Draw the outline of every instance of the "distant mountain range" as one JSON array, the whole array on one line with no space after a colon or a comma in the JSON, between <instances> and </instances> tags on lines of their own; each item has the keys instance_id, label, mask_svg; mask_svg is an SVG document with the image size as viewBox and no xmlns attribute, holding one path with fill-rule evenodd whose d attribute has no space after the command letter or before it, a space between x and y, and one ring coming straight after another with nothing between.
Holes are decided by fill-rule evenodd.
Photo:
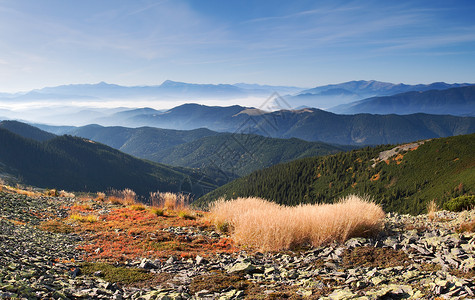
<instances>
[{"instance_id":1,"label":"distant mountain range","mask_svg":"<svg viewBox=\"0 0 475 300\"><path fill-rule=\"evenodd\" d=\"M59 105L69 105L73 103L103 102L114 100L148 100L150 103L164 101L196 102L200 99L214 99L221 100L232 99L236 100L255 96L258 102L253 106L257 107L270 96L276 93L281 96L287 103L289 109L304 106L326 109L371 97L395 95L412 91L442 90L473 85L468 83L460 83L450 84L439 82L425 85L421 84L414 85L396 84L371 80L367 81L362 80L314 87L310 89L288 86L276 86L241 83L233 84L198 84L179 82L168 80L159 85L145 86L124 86L102 82L95 84L74 84L38 89L27 92L10 94L6 93L0 93L0 101L7 103L49 102Z\"/></svg>"},{"instance_id":2,"label":"distant mountain range","mask_svg":"<svg viewBox=\"0 0 475 300\"><path fill-rule=\"evenodd\" d=\"M330 145L318 142L308 142L297 139L283 139L269 138L257 135L222 133L215 132L204 128L187 131L154 128L150 127L133 128L119 127L104 127L97 125L91 125L80 127L67 127L35 125L45 130L60 134L67 134L90 139L107 145L134 156L169 165L205 169L212 168L221 170L230 180L245 175L253 171L279 163L305 157L330 154L351 149L354 147Z\"/></svg>"},{"instance_id":3,"label":"distant mountain range","mask_svg":"<svg viewBox=\"0 0 475 300\"><path fill-rule=\"evenodd\" d=\"M328 110L336 113L349 114L367 113L380 114L409 114L422 112L430 114L443 114L475 116L475 86L467 86L465 87L453 88L441 90L415 91L402 93L390 96L374 97L334 107Z\"/></svg>"},{"instance_id":4,"label":"distant mountain range","mask_svg":"<svg viewBox=\"0 0 475 300\"><path fill-rule=\"evenodd\" d=\"M87 101L94 100L129 99L186 99L190 100L203 98L210 99L217 99L240 98L257 95L264 96L268 96L275 92L280 93L295 93L302 90L302 88L295 87L249 84L240 83L235 85L229 84L200 84L186 83L167 80L160 85L146 86L124 86L102 82L95 84L74 84L51 87L47 87L23 93L18 93L12 94L4 93L0 94L0 99L4 101L15 102L19 102L45 100L65 100L74 99Z\"/></svg>"},{"instance_id":5,"label":"distant mountain range","mask_svg":"<svg viewBox=\"0 0 475 300\"><path fill-rule=\"evenodd\" d=\"M415 143L397 148L393 146L382 146L360 149L328 156L307 158L273 166L250 174L235 180L213 191L197 200L194 204L198 206L205 206L221 197L230 198L255 196L286 205L297 205L303 203L330 203L348 194L360 194L369 195L388 212L419 214L426 211L428 202L435 199L440 207L448 200L463 195L474 195L475 189L475 134L429 140L419 144Z\"/></svg>"},{"instance_id":6,"label":"distant mountain range","mask_svg":"<svg viewBox=\"0 0 475 300\"><path fill-rule=\"evenodd\" d=\"M367 98L378 96L386 96L415 91L443 90L451 88L463 87L473 85L468 83L454 84L449 84L442 82L438 82L426 85L422 84L412 85L387 83L372 80L368 81L361 80L359 81L352 81L338 84L334 84L316 87L311 89L304 90L297 94L292 96L286 96L285 98L294 108L302 105L307 106L333 110L330 108L340 105L349 103ZM418 112L429 113L425 111L416 111Z\"/></svg>"},{"instance_id":7,"label":"distant mountain range","mask_svg":"<svg viewBox=\"0 0 475 300\"><path fill-rule=\"evenodd\" d=\"M87 192L105 191L111 188L118 189L130 188L142 196L148 196L149 192L161 191L180 192L187 192L198 196L217 187L220 180L221 174L207 173L197 170L170 166L141 160L99 143L87 139L68 136L51 137L49 134L24 124L2 122L0 128L0 139L2 143L0 150L0 174L16 179L23 183L36 186Z\"/></svg>"},{"instance_id":8,"label":"distant mountain range","mask_svg":"<svg viewBox=\"0 0 475 300\"><path fill-rule=\"evenodd\" d=\"M113 114L106 118L101 119L101 123L106 124L117 122L129 127L149 126L153 127L184 130L190 130L200 128L206 128L214 131L244 134L258 134L266 137L281 138L297 138L308 141L318 141L326 143L346 145L355 145L397 143L407 142L420 139L444 137L475 132L475 118L421 114L403 115L372 115L368 114L348 115L340 115L312 108L267 112L256 109L238 106L222 107L212 107L195 104L186 104L164 112L149 110L131 110Z\"/></svg>"}]
</instances>

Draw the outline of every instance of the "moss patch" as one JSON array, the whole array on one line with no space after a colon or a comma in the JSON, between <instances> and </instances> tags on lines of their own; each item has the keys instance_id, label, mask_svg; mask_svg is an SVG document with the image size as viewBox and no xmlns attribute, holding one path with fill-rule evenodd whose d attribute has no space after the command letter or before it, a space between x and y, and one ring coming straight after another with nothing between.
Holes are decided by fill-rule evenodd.
<instances>
[{"instance_id":1,"label":"moss patch","mask_svg":"<svg viewBox=\"0 0 475 300\"><path fill-rule=\"evenodd\" d=\"M245 290L252 286L253 284L245 279L242 275L230 274L221 271L217 271L207 275L201 275L194 277L192 281L189 286L190 291L194 294L195 293L202 290L207 290L211 292L211 293L234 289L239 290Z\"/></svg>"},{"instance_id":2,"label":"moss patch","mask_svg":"<svg viewBox=\"0 0 475 300\"><path fill-rule=\"evenodd\" d=\"M411 263L410 259L405 252L392 249L392 248L359 247L358 247L351 250L345 250L343 257L343 266L347 268L362 267L376 267L385 268L399 266L405 266Z\"/></svg>"},{"instance_id":3,"label":"moss patch","mask_svg":"<svg viewBox=\"0 0 475 300\"><path fill-rule=\"evenodd\" d=\"M50 232L54 233L58 233L67 234L71 233L75 230L72 226L68 225L61 221L60 220L52 219L53 220L48 220L41 223L39 227L39 229Z\"/></svg>"},{"instance_id":4,"label":"moss patch","mask_svg":"<svg viewBox=\"0 0 475 300\"><path fill-rule=\"evenodd\" d=\"M129 285L133 284L137 282L150 280L154 276L140 269L136 269L121 267L116 267L109 264L101 263L83 263L80 267L82 274L89 275L93 275L97 272L102 272L98 276L102 278L108 282Z\"/></svg>"}]
</instances>

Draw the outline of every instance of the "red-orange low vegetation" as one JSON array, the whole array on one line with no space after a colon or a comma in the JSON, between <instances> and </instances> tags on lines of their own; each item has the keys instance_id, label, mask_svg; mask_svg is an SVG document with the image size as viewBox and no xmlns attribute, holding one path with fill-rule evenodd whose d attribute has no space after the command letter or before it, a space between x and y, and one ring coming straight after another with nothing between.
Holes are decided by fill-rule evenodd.
<instances>
[{"instance_id":1,"label":"red-orange low vegetation","mask_svg":"<svg viewBox=\"0 0 475 300\"><path fill-rule=\"evenodd\" d=\"M204 229L211 228L210 224L200 219L189 219L181 218L175 215L158 216L149 209L137 210L130 207L113 209L109 214L101 216L99 222L82 224L76 230L85 236L87 242L79 247L87 253L86 260L123 261L130 259L136 259L144 257L153 258L166 258L172 255L179 257L184 253L188 256L207 256L216 252L233 252L237 250L233 245L232 241L228 239L212 238L203 234L192 237L178 235L162 230L169 227L187 227Z\"/></svg>"}]
</instances>

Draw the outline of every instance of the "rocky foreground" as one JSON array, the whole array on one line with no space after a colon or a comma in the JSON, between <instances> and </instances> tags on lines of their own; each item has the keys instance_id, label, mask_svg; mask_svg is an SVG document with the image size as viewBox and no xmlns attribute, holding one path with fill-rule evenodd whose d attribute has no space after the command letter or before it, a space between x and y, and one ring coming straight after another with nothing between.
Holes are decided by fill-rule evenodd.
<instances>
[{"instance_id":1,"label":"rocky foreground","mask_svg":"<svg viewBox=\"0 0 475 300\"><path fill-rule=\"evenodd\" d=\"M116 262L93 259L94 255L104 250L98 247L93 254L83 250L90 233L75 230L63 233L54 233L42 230L40 225L46 220L68 218L68 208L77 200L68 198L37 197L33 198L12 193L0 192L0 298L57 299L286 299L475 299L475 234L473 228L463 232L456 232L460 225L475 220L475 210L459 213L439 212L433 221L425 215L415 217L406 215L388 214L386 218L386 228L376 239L354 238L342 244L333 244L317 248L275 253L259 253L250 249L235 251L159 257L151 255ZM218 238L223 236L206 226L170 226L159 230L181 241ZM113 211L113 207L95 203L94 208L104 214Z\"/></svg>"}]
</instances>

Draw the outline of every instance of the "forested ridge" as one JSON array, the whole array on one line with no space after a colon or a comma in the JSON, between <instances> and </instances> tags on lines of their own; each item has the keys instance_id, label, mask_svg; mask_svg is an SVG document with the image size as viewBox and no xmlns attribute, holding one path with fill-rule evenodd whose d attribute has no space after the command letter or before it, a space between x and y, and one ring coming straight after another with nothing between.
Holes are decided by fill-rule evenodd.
<instances>
[{"instance_id":1,"label":"forested ridge","mask_svg":"<svg viewBox=\"0 0 475 300\"><path fill-rule=\"evenodd\" d=\"M257 171L221 187L197 200L195 205L202 206L221 197L232 198L243 196L259 196L281 204L294 205L302 203L329 203L340 197L350 194L368 194L387 211L393 211L416 214L425 211L428 200L434 200L441 205L448 200L456 196L475 193L475 134L429 140L414 150L400 152L388 160L375 163L374 159L378 157L380 152L394 148L396 145L385 145L360 149L327 156L306 158Z\"/></svg>"}]
</instances>

